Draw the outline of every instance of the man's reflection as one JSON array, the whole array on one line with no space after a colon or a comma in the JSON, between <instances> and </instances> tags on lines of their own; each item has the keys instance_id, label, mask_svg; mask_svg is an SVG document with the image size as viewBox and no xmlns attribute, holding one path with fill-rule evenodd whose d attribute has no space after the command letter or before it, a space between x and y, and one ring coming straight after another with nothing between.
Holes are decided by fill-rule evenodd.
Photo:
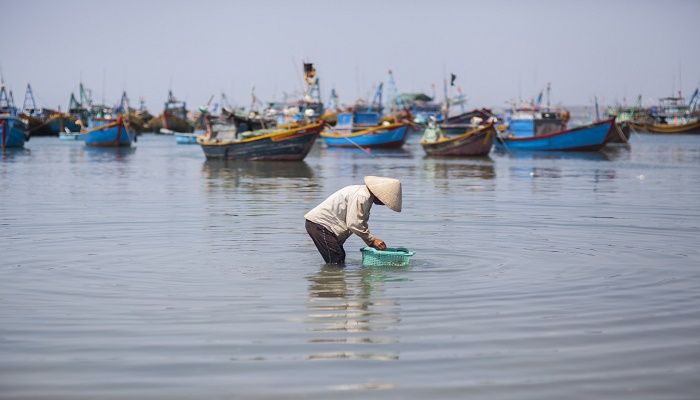
<instances>
[{"instance_id":1,"label":"man's reflection","mask_svg":"<svg viewBox=\"0 0 700 400\"><path fill-rule=\"evenodd\" d=\"M308 356L312 359L343 359L352 358L382 360L398 360L399 356L396 347L400 339L393 334L400 323L399 312L399 305L396 300L385 296L383 286L386 275L380 270L365 268L354 270L325 264L317 273L309 277L309 297L307 304L309 315L307 323L313 325L309 330L319 334L309 342L320 344L319 352Z\"/></svg>"}]
</instances>

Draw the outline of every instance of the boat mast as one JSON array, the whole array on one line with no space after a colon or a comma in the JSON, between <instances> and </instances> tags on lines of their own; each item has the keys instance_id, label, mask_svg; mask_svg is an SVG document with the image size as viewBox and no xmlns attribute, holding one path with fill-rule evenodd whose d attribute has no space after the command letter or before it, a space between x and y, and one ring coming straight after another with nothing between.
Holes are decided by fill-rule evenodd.
<instances>
[{"instance_id":1,"label":"boat mast","mask_svg":"<svg viewBox=\"0 0 700 400\"><path fill-rule=\"evenodd\" d=\"M14 112L12 102L11 102L7 92L3 81L0 85L0 113L7 113L14 116Z\"/></svg>"},{"instance_id":2,"label":"boat mast","mask_svg":"<svg viewBox=\"0 0 700 400\"><path fill-rule=\"evenodd\" d=\"M30 84L28 83L23 104L23 112L28 115L34 115L37 110L36 104Z\"/></svg>"},{"instance_id":3,"label":"boat mast","mask_svg":"<svg viewBox=\"0 0 700 400\"><path fill-rule=\"evenodd\" d=\"M383 86L383 82L381 82L377 88L371 102L369 104L366 112L371 112L374 105L377 104L378 109L381 111L382 98Z\"/></svg>"},{"instance_id":4,"label":"boat mast","mask_svg":"<svg viewBox=\"0 0 700 400\"><path fill-rule=\"evenodd\" d=\"M327 105L327 109L333 111L331 112L335 112L339 109L338 98L338 97L335 91L335 88L332 88L331 91Z\"/></svg>"},{"instance_id":5,"label":"boat mast","mask_svg":"<svg viewBox=\"0 0 700 400\"><path fill-rule=\"evenodd\" d=\"M320 86L319 79L316 75L316 71L312 63L303 62L304 70L304 106L302 110L303 114L307 108L312 108L316 114L317 110L310 105L315 104L320 105L321 109L323 108L320 96Z\"/></svg>"},{"instance_id":6,"label":"boat mast","mask_svg":"<svg viewBox=\"0 0 700 400\"><path fill-rule=\"evenodd\" d=\"M596 114L596 118L595 122L599 122L600 121L599 110L597 96L594 95L595 110Z\"/></svg>"},{"instance_id":7,"label":"boat mast","mask_svg":"<svg viewBox=\"0 0 700 400\"><path fill-rule=\"evenodd\" d=\"M391 114L396 114L397 110L399 106L403 107L404 106L398 94L398 92L393 75L392 69L388 71L389 76L388 81L388 95L390 103ZM380 100L381 103L381 97Z\"/></svg>"}]
</instances>

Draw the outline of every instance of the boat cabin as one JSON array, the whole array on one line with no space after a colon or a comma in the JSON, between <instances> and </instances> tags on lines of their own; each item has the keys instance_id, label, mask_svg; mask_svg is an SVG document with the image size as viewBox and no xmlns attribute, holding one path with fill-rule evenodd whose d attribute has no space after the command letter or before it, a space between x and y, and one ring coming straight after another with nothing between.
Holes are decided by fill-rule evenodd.
<instances>
[{"instance_id":1,"label":"boat cabin","mask_svg":"<svg viewBox=\"0 0 700 400\"><path fill-rule=\"evenodd\" d=\"M507 119L509 126L508 133L515 137L525 137L540 136L555 132L561 131L566 129L568 120L566 113L551 109L544 109L537 107L525 107L513 110Z\"/></svg>"}]
</instances>

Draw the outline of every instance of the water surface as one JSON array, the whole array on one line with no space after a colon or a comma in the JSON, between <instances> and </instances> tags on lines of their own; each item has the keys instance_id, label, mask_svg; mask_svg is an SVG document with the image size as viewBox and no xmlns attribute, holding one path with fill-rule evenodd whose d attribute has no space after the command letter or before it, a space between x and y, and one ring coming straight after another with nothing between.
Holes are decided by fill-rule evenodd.
<instances>
[{"instance_id":1,"label":"water surface","mask_svg":"<svg viewBox=\"0 0 700 400\"><path fill-rule=\"evenodd\" d=\"M551 398L700 399L700 156L700 136L633 135L631 148L621 145L596 153L492 153L486 158L449 159L427 158L413 136L403 150L362 152L358 149L327 149L318 142L303 163L206 161L198 145L177 145L170 136L143 135L132 150L88 149L79 142L62 142L56 138L32 138L25 150L8 150L1 156L0 177L0 399L218 399L425 398L536 399ZM401 214L375 205L370 222L371 231L392 246L405 246L416 252L409 268L362 268L360 239L353 236L347 241L348 265L344 268L326 267L304 229L303 214L342 186L361 183L365 174L401 178L404 196Z\"/></svg>"}]
</instances>

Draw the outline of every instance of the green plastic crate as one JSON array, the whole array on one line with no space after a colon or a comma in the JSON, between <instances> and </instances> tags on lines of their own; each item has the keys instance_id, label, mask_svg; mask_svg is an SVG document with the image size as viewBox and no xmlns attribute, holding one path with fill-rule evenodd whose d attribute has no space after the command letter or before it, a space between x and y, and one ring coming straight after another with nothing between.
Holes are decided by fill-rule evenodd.
<instances>
[{"instance_id":1,"label":"green plastic crate","mask_svg":"<svg viewBox=\"0 0 700 400\"><path fill-rule=\"evenodd\" d=\"M365 247L360 250L362 253L362 262L363 266L396 266L401 267L409 265L410 258L416 253L410 251L404 247L391 248L381 251L371 247Z\"/></svg>"}]
</instances>

